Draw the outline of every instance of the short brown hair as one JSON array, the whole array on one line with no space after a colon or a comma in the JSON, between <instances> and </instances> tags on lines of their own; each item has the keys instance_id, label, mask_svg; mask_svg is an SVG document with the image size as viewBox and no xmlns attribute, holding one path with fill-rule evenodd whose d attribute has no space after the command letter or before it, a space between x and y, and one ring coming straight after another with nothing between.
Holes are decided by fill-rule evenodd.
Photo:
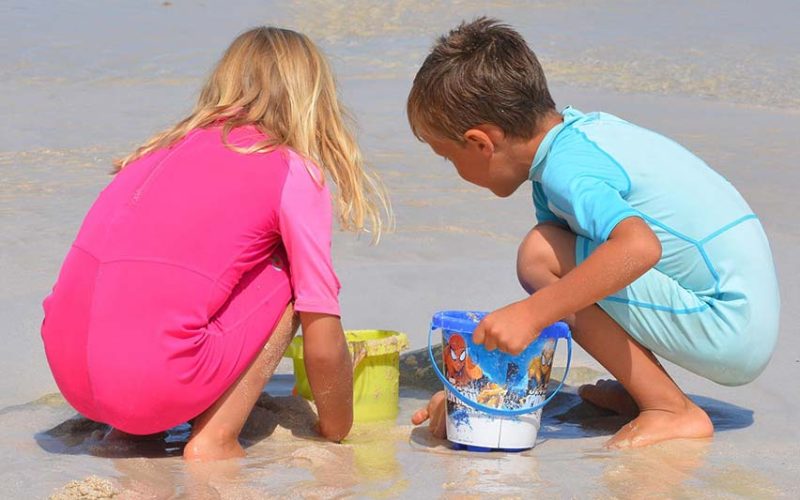
<instances>
[{"instance_id":1,"label":"short brown hair","mask_svg":"<svg viewBox=\"0 0 800 500\"><path fill-rule=\"evenodd\" d=\"M529 138L533 136L539 119L555 109L555 104L548 89L544 73L536 56L519 33L495 19L481 17L471 22L463 22L455 29L439 38L415 77L407 102L407 114L413 133L422 141L421 132L463 143L463 134L476 125L490 123L499 126L507 135L518 138Z\"/></svg>"}]
</instances>

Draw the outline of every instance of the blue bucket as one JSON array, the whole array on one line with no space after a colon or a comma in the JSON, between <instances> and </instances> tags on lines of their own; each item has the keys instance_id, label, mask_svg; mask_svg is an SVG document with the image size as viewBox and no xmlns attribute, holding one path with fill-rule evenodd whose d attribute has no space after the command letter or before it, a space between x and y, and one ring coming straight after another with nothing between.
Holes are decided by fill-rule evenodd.
<instances>
[{"instance_id":1,"label":"blue bucket","mask_svg":"<svg viewBox=\"0 0 800 500\"><path fill-rule=\"evenodd\" d=\"M473 344L472 335L478 324L487 313L476 311L441 311L434 315L431 322L428 341L429 354L435 372L443 383L446 391L447 423L447 436L449 441L465 446L469 449L498 449L517 451L533 448L540 425L541 410L560 390L568 373L572 354L572 341L569 328L565 323L559 322L547 327L523 352L515 356L497 350L487 351L484 346ZM567 364L563 378L551 395L545 398L557 342L562 338L567 340ZM439 363L434 358L432 347L433 330L442 330L442 356L443 374Z\"/></svg>"}]
</instances>

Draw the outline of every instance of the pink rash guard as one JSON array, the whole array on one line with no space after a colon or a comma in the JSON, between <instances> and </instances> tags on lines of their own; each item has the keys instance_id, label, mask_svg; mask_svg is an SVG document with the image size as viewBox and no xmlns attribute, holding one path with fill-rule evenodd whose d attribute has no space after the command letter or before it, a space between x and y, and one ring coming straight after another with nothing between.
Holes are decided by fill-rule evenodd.
<instances>
[{"instance_id":1,"label":"pink rash guard","mask_svg":"<svg viewBox=\"0 0 800 500\"><path fill-rule=\"evenodd\" d=\"M191 419L210 407L251 363L270 336L287 305L293 301L295 310L339 315L338 294L340 286L330 259L332 210L329 190L315 181L323 176L318 168L289 149L246 155L229 150L221 141L221 127L194 130L173 146L152 152L126 166L102 192L90 210L64 262L53 291L44 301L43 342L53 375L66 400L84 416L137 435L161 431ZM254 127L244 127L229 133L229 143L244 147L264 138Z\"/></svg>"}]
</instances>

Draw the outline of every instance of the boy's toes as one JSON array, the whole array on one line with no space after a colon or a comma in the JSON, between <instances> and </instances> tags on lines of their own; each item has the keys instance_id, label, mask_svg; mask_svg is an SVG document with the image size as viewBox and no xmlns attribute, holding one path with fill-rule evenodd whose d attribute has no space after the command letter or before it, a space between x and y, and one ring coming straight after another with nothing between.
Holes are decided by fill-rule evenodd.
<instances>
[{"instance_id":1,"label":"boy's toes","mask_svg":"<svg viewBox=\"0 0 800 500\"><path fill-rule=\"evenodd\" d=\"M414 425L418 425L426 421L429 417L427 409L420 409L415 412L412 416L411 420Z\"/></svg>"}]
</instances>

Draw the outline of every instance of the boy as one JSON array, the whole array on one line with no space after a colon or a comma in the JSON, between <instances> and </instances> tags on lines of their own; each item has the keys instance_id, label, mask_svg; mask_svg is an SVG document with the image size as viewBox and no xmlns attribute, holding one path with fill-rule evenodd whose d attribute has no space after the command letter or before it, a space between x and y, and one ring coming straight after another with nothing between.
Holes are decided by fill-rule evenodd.
<instances>
[{"instance_id":1,"label":"boy","mask_svg":"<svg viewBox=\"0 0 800 500\"><path fill-rule=\"evenodd\" d=\"M701 160L671 140L604 113L584 114L572 108L557 112L537 58L517 32L495 20L480 17L440 38L416 75L408 100L408 116L413 133L440 155L451 161L462 178L505 198L530 179L538 222L519 247L517 267L520 282L531 296L487 315L474 332L475 341L516 355L547 325L566 317L576 341L617 379L581 387L579 393L586 401L634 418L609 440L608 447L636 447L676 438L709 438L714 432L709 416L681 391L657 360L654 353L717 383L728 385L748 384L765 368L776 343L779 313L778 285L767 240L759 221L737 191ZM433 434L444 437L443 394L439 393L411 419L416 425L430 418Z\"/></svg>"}]
</instances>

